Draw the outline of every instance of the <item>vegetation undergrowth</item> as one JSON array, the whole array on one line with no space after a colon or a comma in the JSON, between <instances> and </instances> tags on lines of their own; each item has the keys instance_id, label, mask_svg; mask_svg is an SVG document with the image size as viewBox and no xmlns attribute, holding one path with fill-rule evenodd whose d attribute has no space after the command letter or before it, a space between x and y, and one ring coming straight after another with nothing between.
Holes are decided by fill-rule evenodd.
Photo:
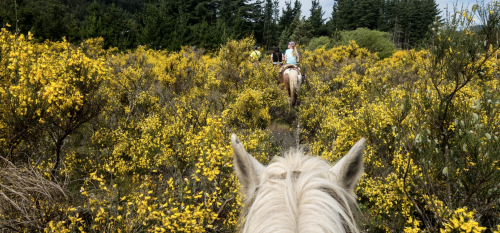
<instances>
[{"instance_id":1,"label":"vegetation undergrowth","mask_svg":"<svg viewBox=\"0 0 500 233\"><path fill-rule=\"evenodd\" d=\"M91 39L77 46L66 42L33 42L31 35L13 34L5 29L0 32L0 229L9 231L82 232L235 232L238 227L238 216L242 206L238 182L232 170L232 150L229 139L231 133L237 133L248 152L264 164L287 148L276 139L274 132L278 124L291 125L299 120L301 133L297 140L312 152L333 162L345 153L362 136L367 137L366 170L356 190L363 213L361 229L373 232L500 232L500 226L500 142L500 101L497 53L499 44L493 39L498 31L498 9L475 9L487 15L488 21L483 31L469 31L472 12L462 12L449 24L437 25L426 50L400 50L384 60L353 42L327 50L323 48L301 53L301 67L308 80L299 91L299 107L289 110L285 92L277 84L277 72L270 62L252 63L248 58L255 41L251 38L228 42L213 53L186 46L179 52L158 51L142 47L129 52L119 52L115 49L103 50L103 39Z\"/></svg>"}]
</instances>

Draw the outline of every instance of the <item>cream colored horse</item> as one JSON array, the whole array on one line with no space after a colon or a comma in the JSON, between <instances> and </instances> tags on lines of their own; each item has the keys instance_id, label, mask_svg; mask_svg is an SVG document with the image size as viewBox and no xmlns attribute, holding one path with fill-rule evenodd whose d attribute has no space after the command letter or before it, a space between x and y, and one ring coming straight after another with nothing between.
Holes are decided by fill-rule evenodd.
<instances>
[{"instance_id":1,"label":"cream colored horse","mask_svg":"<svg viewBox=\"0 0 500 233\"><path fill-rule=\"evenodd\" d=\"M231 140L234 152L234 164L237 175L242 185L242 192L246 197L244 202L245 208L240 219L244 221L240 232L247 233L297 233L312 232L316 233L327 232L358 232L353 214L356 210L356 197L354 193L357 182L363 171L363 153L365 146L365 138L360 139L344 157L337 162L333 167L325 160L314 156L303 156L301 150L292 150L286 153L284 157L276 157L273 163L265 167L249 154L246 151L242 143L238 139L233 133Z\"/></svg>"}]
</instances>

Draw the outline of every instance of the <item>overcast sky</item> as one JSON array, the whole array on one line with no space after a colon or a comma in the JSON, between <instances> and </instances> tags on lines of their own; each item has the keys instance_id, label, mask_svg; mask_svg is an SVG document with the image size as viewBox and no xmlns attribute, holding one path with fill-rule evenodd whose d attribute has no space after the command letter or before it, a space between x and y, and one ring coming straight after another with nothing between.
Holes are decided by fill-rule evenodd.
<instances>
[{"instance_id":1,"label":"overcast sky","mask_svg":"<svg viewBox=\"0 0 500 233\"><path fill-rule=\"evenodd\" d=\"M462 0L458 1L454 0L436 0L439 9L444 12L444 8L448 5L448 7L452 9L454 3L459 3L459 7L463 2L464 6L470 5L469 6L469 10L472 5L476 3L476 1L474 0ZM322 9L325 13L324 12L323 18L327 20L331 17L331 13L333 9L333 6L334 0L319 0L321 7L322 5ZM312 0L304 0L299 2L303 3L302 4L302 16L304 16L309 17L310 13L311 4ZM285 0L279 0L280 4L280 13L283 8L285 8ZM293 2L296 0L292 0L292 8L293 6ZM485 0L485 2L490 2L487 0Z\"/></svg>"}]
</instances>

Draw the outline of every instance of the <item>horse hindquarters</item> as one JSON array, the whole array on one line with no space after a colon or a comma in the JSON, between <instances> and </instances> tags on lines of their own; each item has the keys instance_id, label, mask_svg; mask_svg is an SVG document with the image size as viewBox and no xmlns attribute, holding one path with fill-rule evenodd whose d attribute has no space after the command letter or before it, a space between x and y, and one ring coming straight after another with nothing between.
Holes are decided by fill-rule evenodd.
<instances>
[{"instance_id":1,"label":"horse hindquarters","mask_svg":"<svg viewBox=\"0 0 500 233\"><path fill-rule=\"evenodd\" d=\"M288 73L289 81L289 94L290 98L291 106L295 106L297 101L297 93L300 86L300 82L298 78L298 73L296 70L292 70Z\"/></svg>"},{"instance_id":2,"label":"horse hindquarters","mask_svg":"<svg viewBox=\"0 0 500 233\"><path fill-rule=\"evenodd\" d=\"M291 95L290 88L289 75L287 74L281 74L280 76L280 80L279 82L286 91L289 98Z\"/></svg>"}]
</instances>

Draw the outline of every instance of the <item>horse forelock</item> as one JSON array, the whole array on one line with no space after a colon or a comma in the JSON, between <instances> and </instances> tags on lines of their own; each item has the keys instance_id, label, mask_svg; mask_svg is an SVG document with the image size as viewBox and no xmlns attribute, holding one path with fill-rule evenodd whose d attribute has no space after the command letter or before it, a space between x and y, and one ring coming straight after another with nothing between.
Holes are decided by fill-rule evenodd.
<instances>
[{"instance_id":1,"label":"horse forelock","mask_svg":"<svg viewBox=\"0 0 500 233\"><path fill-rule=\"evenodd\" d=\"M253 195L245 200L245 204L243 232L358 232L351 207L356 205L356 197L333 182L335 178L333 173L329 171L331 165L320 157L303 156L301 150L292 150L283 157L275 157L275 162L270 164L261 175L259 183Z\"/></svg>"}]
</instances>

